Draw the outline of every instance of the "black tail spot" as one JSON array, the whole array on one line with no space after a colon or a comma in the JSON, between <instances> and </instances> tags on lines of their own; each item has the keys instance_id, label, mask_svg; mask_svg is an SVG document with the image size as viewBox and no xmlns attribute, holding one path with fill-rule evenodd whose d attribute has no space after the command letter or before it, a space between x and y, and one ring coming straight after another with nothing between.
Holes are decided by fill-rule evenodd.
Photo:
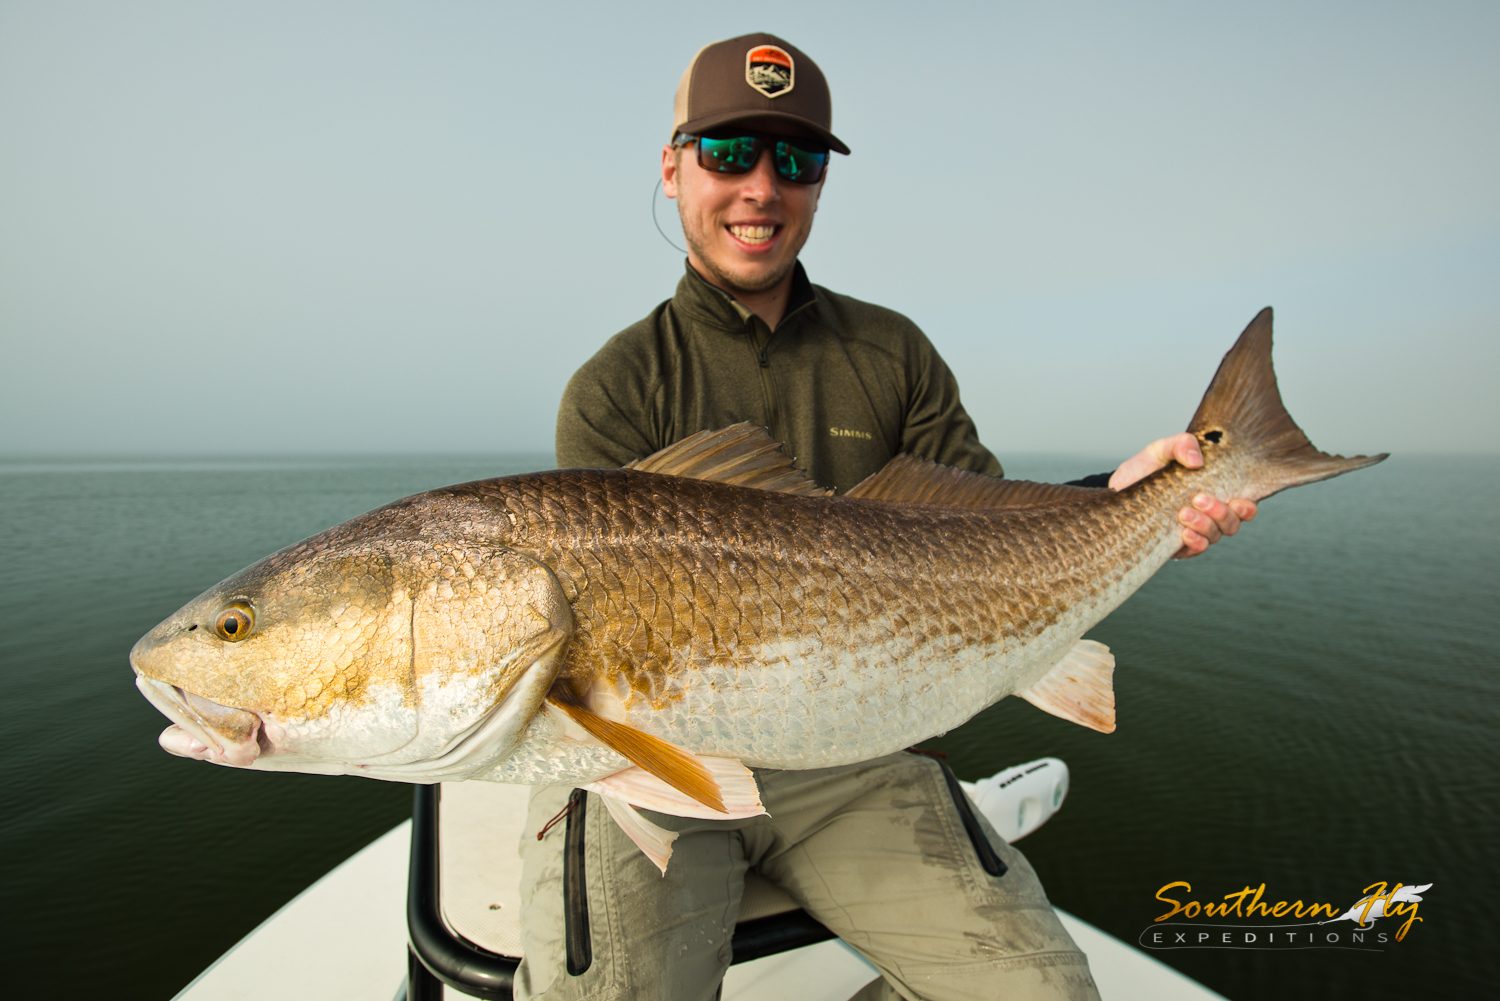
<instances>
[{"instance_id":1,"label":"black tail spot","mask_svg":"<svg viewBox=\"0 0 1500 1001\"><path fill-rule=\"evenodd\" d=\"M1223 432L1219 430L1214 430L1205 433L1203 437L1207 441L1215 443L1219 443L1222 438Z\"/></svg>"}]
</instances>

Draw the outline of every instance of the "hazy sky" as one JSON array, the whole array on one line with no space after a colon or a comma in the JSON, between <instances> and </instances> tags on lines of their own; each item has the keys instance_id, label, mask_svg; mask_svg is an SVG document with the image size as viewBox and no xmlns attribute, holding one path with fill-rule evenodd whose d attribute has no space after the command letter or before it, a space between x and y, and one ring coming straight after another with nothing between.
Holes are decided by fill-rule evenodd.
<instances>
[{"instance_id":1,"label":"hazy sky","mask_svg":"<svg viewBox=\"0 0 1500 1001\"><path fill-rule=\"evenodd\" d=\"M700 44L759 29L780 33L819 61L833 86L835 130L855 152L834 162L805 261L814 282L904 311L924 327L956 371L983 438L998 454L1050 449L1122 456L1185 425L1222 352L1261 305L1277 307L1277 364L1289 408L1319 446L1336 451L1500 451L1500 162L1500 3L802 3L744 14L728 4L0 2L0 454L220 454L550 450L556 401L569 374L605 340L672 294L683 261L652 228L649 202L679 74ZM661 221L680 243L673 202L660 201Z\"/></svg>"}]
</instances>

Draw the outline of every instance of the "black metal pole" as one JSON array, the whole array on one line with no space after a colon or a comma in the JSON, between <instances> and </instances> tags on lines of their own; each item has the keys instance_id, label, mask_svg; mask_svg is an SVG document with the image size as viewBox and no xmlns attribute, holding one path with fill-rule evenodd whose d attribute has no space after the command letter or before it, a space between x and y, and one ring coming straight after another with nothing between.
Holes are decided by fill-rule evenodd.
<instances>
[{"instance_id":1,"label":"black metal pole","mask_svg":"<svg viewBox=\"0 0 1500 1001\"><path fill-rule=\"evenodd\" d=\"M519 960L491 953L460 937L448 928L441 916L439 893L439 845L438 841L439 787L435 785L416 785L414 794L407 910L408 931L412 953L433 976L458 990L473 996L501 1001L512 1001L512 984Z\"/></svg>"}]
</instances>

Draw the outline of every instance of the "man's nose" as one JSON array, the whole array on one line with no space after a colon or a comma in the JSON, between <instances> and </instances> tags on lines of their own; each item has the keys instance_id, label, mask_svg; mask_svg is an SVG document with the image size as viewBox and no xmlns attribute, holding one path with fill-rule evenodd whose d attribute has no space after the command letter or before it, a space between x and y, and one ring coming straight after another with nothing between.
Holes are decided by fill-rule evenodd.
<instances>
[{"instance_id":1,"label":"man's nose","mask_svg":"<svg viewBox=\"0 0 1500 1001\"><path fill-rule=\"evenodd\" d=\"M774 168L775 151L768 144L750 171L744 176L745 180L741 190L742 196L759 203L771 202L779 197L779 187L780 179Z\"/></svg>"}]
</instances>

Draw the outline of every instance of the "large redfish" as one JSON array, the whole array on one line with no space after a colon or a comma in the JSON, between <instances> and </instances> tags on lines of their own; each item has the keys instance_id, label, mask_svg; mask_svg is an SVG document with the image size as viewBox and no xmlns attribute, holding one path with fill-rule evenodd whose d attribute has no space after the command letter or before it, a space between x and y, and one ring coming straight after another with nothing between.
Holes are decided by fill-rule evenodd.
<instances>
[{"instance_id":1,"label":"large redfish","mask_svg":"<svg viewBox=\"0 0 1500 1001\"><path fill-rule=\"evenodd\" d=\"M140 690L175 723L160 738L170 752L246 768L361 775L419 783L462 779L586 785L602 793L620 822L650 845L654 836L628 804L713 818L761 812L753 780L742 765L805 769L875 758L955 727L1004 696L1017 694L1047 711L1106 732L1114 728L1111 655L1082 636L1168 561L1181 545L1177 511L1199 493L1256 499L1378 462L1382 456L1345 458L1317 451L1283 408L1271 364L1271 310L1261 312L1226 356L1188 428L1201 442L1206 464L1199 471L1172 465L1120 492L985 478L903 455L844 496L831 496L796 470L762 431L743 425L697 435L626 468L561 470L466 483L402 499L276 553L206 591L144 636L130 653Z\"/></svg>"}]
</instances>

